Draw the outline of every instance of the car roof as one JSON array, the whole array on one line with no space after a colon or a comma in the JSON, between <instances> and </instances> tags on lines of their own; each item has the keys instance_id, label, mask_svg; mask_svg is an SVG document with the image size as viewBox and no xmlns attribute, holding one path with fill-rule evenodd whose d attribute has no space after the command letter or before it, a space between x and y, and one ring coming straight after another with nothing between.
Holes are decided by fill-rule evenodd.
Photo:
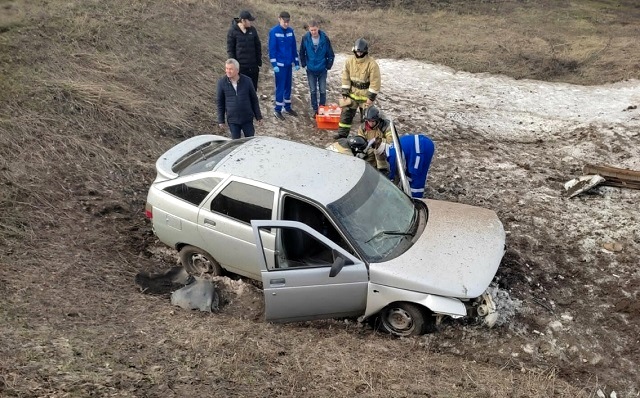
<instances>
[{"instance_id":1,"label":"car roof","mask_svg":"<svg viewBox=\"0 0 640 398\"><path fill-rule=\"evenodd\" d=\"M326 205L342 197L356 185L365 171L366 162L358 158L295 142L272 137L261 136L252 138L225 157L213 170L250 179L285 189L303 195Z\"/></svg>"}]
</instances>

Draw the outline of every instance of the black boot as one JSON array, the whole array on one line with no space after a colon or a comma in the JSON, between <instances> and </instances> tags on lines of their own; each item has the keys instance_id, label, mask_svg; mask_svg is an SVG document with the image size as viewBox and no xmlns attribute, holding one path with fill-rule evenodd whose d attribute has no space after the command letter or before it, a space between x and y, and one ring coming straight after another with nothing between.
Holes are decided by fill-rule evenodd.
<instances>
[{"instance_id":1,"label":"black boot","mask_svg":"<svg viewBox=\"0 0 640 398\"><path fill-rule=\"evenodd\" d=\"M346 138L348 136L349 132L349 130L344 128L339 128L338 132L333 136L333 140L334 139Z\"/></svg>"}]
</instances>

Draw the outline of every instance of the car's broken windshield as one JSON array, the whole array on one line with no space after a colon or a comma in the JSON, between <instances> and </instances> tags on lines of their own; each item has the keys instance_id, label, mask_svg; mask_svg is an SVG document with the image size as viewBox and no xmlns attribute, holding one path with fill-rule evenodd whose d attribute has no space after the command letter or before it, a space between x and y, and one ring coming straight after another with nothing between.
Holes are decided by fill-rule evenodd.
<instances>
[{"instance_id":1,"label":"car's broken windshield","mask_svg":"<svg viewBox=\"0 0 640 398\"><path fill-rule=\"evenodd\" d=\"M342 198L327 207L335 214L338 221L358 246L368 261L373 262L385 261L397 256L408 249L411 245L416 210L411 200L387 179L373 168L367 167L362 178L354 188Z\"/></svg>"}]
</instances>

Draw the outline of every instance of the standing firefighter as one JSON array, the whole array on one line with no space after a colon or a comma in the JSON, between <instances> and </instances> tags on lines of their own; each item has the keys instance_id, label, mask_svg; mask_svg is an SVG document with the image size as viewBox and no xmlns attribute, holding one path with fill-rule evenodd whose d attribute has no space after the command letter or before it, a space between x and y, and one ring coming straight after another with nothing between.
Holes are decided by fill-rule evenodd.
<instances>
[{"instance_id":1,"label":"standing firefighter","mask_svg":"<svg viewBox=\"0 0 640 398\"><path fill-rule=\"evenodd\" d=\"M368 55L368 43L364 38L360 38L355 41L353 51L354 55L348 58L345 64L342 76L342 81L341 90L343 98L341 102L342 110L340 118L338 134L333 138L343 138L348 136L354 116L359 108L364 108L370 106L376 98L379 92L381 85L381 80L379 67L376 61Z\"/></svg>"}]
</instances>

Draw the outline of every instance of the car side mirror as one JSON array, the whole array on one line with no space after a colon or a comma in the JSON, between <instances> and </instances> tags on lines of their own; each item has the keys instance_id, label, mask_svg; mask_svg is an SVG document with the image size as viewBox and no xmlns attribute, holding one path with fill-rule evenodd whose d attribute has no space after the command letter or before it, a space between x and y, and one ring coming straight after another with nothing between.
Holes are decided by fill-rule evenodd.
<instances>
[{"instance_id":1,"label":"car side mirror","mask_svg":"<svg viewBox=\"0 0 640 398\"><path fill-rule=\"evenodd\" d=\"M342 256L337 256L334 261L331 267L330 274L329 272L329 277L335 277L341 270L345 264L345 260Z\"/></svg>"}]
</instances>

